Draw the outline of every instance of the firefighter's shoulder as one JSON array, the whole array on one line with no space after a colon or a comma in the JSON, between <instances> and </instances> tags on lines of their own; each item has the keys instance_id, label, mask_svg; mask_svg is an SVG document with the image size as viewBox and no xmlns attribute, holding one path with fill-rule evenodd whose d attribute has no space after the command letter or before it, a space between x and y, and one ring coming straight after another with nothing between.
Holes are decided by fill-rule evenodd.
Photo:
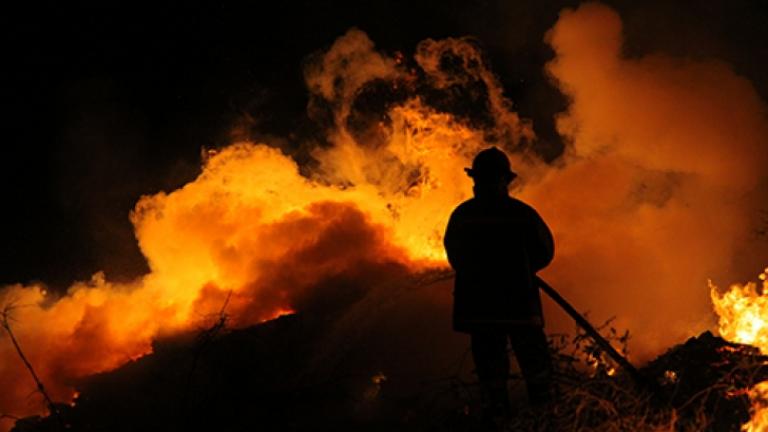
<instances>
[{"instance_id":1,"label":"firefighter's shoulder","mask_svg":"<svg viewBox=\"0 0 768 432\"><path fill-rule=\"evenodd\" d=\"M535 208L529 204L523 201L513 197L510 197L508 211L514 212L522 216L538 216L539 214Z\"/></svg>"},{"instance_id":2,"label":"firefighter's shoulder","mask_svg":"<svg viewBox=\"0 0 768 432\"><path fill-rule=\"evenodd\" d=\"M477 211L477 202L475 198L471 198L459 204L453 211L451 216L455 217L462 217Z\"/></svg>"}]
</instances>

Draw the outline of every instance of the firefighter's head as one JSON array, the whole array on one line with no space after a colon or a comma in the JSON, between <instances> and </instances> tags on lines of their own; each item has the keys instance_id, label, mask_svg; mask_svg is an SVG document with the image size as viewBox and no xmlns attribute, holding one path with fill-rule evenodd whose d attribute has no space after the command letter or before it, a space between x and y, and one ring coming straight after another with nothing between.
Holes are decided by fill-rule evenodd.
<instances>
[{"instance_id":1,"label":"firefighter's head","mask_svg":"<svg viewBox=\"0 0 768 432\"><path fill-rule=\"evenodd\" d=\"M500 150L496 147L491 147L481 151L474 158L471 168L465 168L466 173L474 180L476 185L492 185L501 184L505 187L518 175L511 170L509 160L505 153Z\"/></svg>"}]
</instances>

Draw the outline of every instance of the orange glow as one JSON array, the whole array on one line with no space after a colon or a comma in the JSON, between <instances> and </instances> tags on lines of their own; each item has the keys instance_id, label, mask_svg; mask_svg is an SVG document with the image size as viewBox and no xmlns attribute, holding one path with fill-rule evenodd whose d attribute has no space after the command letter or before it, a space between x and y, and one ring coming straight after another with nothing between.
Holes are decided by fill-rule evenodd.
<instances>
[{"instance_id":1,"label":"orange glow","mask_svg":"<svg viewBox=\"0 0 768 432\"><path fill-rule=\"evenodd\" d=\"M292 315L296 313L297 312L291 309L286 308L284 309L277 309L271 317L267 318L267 320L271 320L286 316Z\"/></svg>"}]
</instances>

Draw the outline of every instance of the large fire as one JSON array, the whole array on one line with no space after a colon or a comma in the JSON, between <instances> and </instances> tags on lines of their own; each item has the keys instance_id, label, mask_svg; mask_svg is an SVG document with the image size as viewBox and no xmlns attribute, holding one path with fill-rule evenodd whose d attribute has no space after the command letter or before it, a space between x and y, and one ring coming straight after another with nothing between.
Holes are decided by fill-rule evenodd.
<instances>
[{"instance_id":1,"label":"large fire","mask_svg":"<svg viewBox=\"0 0 768 432\"><path fill-rule=\"evenodd\" d=\"M723 338L734 342L751 345L758 347L763 354L768 354L768 268L758 276L762 282L761 286L754 282L749 282L743 285L737 284L732 285L728 290L721 294L714 285L710 284L711 296L715 311L719 318L719 332ZM756 385L749 393L752 400L752 419L743 426L742 430L753 432L768 431L768 380Z\"/></svg>"},{"instance_id":2,"label":"large fire","mask_svg":"<svg viewBox=\"0 0 768 432\"><path fill-rule=\"evenodd\" d=\"M71 401L78 378L112 369L151 352L153 341L164 335L194 330L209 323L224 306L233 326L248 326L292 311L301 312L335 294L336 280L363 289L376 275L395 269L413 272L445 264L441 237L451 209L471 194L471 182L462 172L477 151L492 144L506 149L521 180L513 184L513 192L537 208L553 229L558 247L556 260L545 276L572 301L589 309L596 322L616 315L618 326L634 331L634 359L648 359L662 349L709 326L710 307L701 288L709 276L719 278L750 268L762 249L751 238L761 199L757 178L766 165L764 105L749 82L718 61L679 60L658 54L626 59L622 54L621 21L613 10L591 2L564 13L546 37L556 56L545 70L570 99L569 110L558 115L558 129L567 145L561 157L549 165L536 156L532 125L518 116L476 45L465 39L426 40L419 44L411 60L379 53L363 31L351 29L305 69L306 84L312 96L308 111L332 111L324 146L306 142L313 163L301 164L278 146L244 140L208 154L198 178L176 191L141 197L130 217L151 272L129 283L113 283L100 273L71 286L65 295L50 294L42 284L8 286L0 290L0 306L7 310L12 331L54 401ZM0 414L22 416L42 411L39 400L27 397L35 386L13 346L0 338ZM367 112L362 101L383 88L400 95ZM469 115L454 113L456 103L471 103L478 108ZM557 314L548 313L548 326L558 326ZM732 334L762 334L757 328ZM756 301L761 295L742 293Z\"/></svg>"},{"instance_id":3,"label":"large fire","mask_svg":"<svg viewBox=\"0 0 768 432\"><path fill-rule=\"evenodd\" d=\"M159 336L201 328L225 306L231 326L241 327L312 307L318 297L337 295L322 288L323 281L344 276L362 286L368 274L395 266L410 271L445 265L441 236L452 208L471 194L471 181L461 173L476 152L488 144L482 131L425 105L415 96L386 111L387 122L375 124L373 132L380 138L376 145L358 141L344 123L354 94L366 82L381 76L406 79L409 71L374 51L365 33L354 30L337 42L322 64L307 72L308 86L328 98L340 98L339 125L328 137L334 146L315 149L312 155L320 165L307 175L293 159L278 148L251 142L237 142L217 151L208 151L200 177L178 190L141 198L130 215L138 241L152 271L131 283L112 283L98 272L88 281L75 283L63 297L51 294L41 285L5 287L0 293L0 305L6 308L10 328L54 401L70 401L76 393L72 383L84 376L113 369L152 351L152 342ZM0 356L0 412L23 416L41 410L40 404L25 402L34 384L11 344L1 343ZM433 67L433 57L447 50L468 62L480 52L459 39L421 45L416 58L426 70ZM491 100L490 110L500 110L497 131L505 136L507 146L515 146L524 136L532 136L529 127L518 120L517 115ZM359 82L347 81L347 88L323 86L335 74L363 73ZM339 71L339 55L352 55L359 68ZM495 79L484 69L477 72L492 91L500 91ZM531 160L520 168L535 166ZM434 79L442 79L436 69Z\"/></svg>"},{"instance_id":4,"label":"large fire","mask_svg":"<svg viewBox=\"0 0 768 432\"><path fill-rule=\"evenodd\" d=\"M361 169L354 185L329 184L301 176L297 164L279 150L264 145L241 143L227 147L208 159L198 180L172 193L143 197L131 216L142 251L147 258L152 272L131 284L113 284L97 273L90 281L74 284L65 296L55 298L41 286L11 286L2 291L2 304L12 307L13 329L55 400L68 400L75 393L66 382L88 374L109 370L150 352L152 340L163 333L193 329L221 307L228 293L232 293L227 309L237 327L257 323L298 307L304 291L317 281L336 274L352 273L360 263L398 263L415 268L442 262L441 232L452 205L466 196L470 189L467 180L457 175L478 145L464 128L447 123L447 119L414 106L398 110L402 126L386 148L371 151L351 146L338 148L352 167L361 166L385 153L394 161L391 169L409 170L409 184L400 183L404 178L383 168L375 185L362 179L371 173ZM2 409L19 412L31 385L9 344L0 345L0 387L6 389L0 397ZM278 269L293 261L292 275L282 274ZM414 126L408 116L430 125L429 129Z\"/></svg>"}]
</instances>

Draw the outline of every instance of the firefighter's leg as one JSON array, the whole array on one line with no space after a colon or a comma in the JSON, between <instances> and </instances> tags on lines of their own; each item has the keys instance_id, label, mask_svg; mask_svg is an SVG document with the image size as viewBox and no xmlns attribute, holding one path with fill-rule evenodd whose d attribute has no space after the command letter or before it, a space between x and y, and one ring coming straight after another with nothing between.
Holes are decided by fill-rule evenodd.
<instances>
[{"instance_id":1,"label":"firefighter's leg","mask_svg":"<svg viewBox=\"0 0 768 432\"><path fill-rule=\"evenodd\" d=\"M535 406L544 405L551 401L553 392L552 381L552 363L545 334L542 327L532 325L530 326L520 326L513 329L510 333L510 340L523 376L526 382L527 391L530 403Z\"/></svg>"},{"instance_id":2,"label":"firefighter's leg","mask_svg":"<svg viewBox=\"0 0 768 432\"><path fill-rule=\"evenodd\" d=\"M471 337L471 345L474 362L481 389L485 413L491 417L508 416L510 407L507 383L509 375L508 338L507 333L494 331L473 333Z\"/></svg>"}]
</instances>

